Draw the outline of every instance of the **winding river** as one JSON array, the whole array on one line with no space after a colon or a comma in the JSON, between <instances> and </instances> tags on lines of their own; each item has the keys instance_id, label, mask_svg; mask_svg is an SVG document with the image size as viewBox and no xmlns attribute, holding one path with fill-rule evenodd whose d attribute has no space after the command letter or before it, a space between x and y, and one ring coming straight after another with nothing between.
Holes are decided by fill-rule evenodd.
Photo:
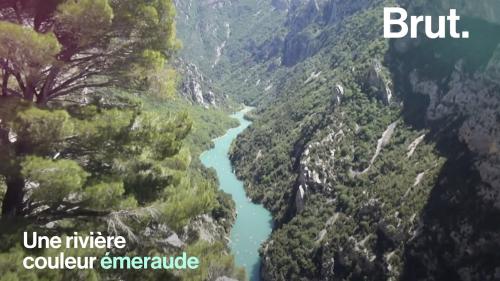
<instances>
[{"instance_id":1,"label":"winding river","mask_svg":"<svg viewBox=\"0 0 500 281\"><path fill-rule=\"evenodd\" d=\"M272 230L272 218L270 213L262 206L251 202L247 197L242 182L238 180L233 171L228 155L231 144L236 137L252 123L245 119L243 115L251 109L247 107L231 116L239 120L240 124L238 127L229 129L225 135L214 140L214 148L203 153L200 158L204 166L215 169L220 183L220 188L227 193L231 194L236 204L237 214L237 218L234 226L231 232L231 250L235 257L236 264L245 268L250 281L259 281L260 261L258 250L260 246L269 236Z\"/></svg>"}]
</instances>

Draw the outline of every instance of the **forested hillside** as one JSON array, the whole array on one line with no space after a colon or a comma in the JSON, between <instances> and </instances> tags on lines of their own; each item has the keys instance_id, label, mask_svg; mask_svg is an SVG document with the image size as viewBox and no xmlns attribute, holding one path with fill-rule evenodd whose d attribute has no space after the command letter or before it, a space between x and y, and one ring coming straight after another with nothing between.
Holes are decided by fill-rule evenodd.
<instances>
[{"instance_id":1,"label":"forested hillside","mask_svg":"<svg viewBox=\"0 0 500 281\"><path fill-rule=\"evenodd\" d=\"M270 0L266 1L187 1L185 5L198 14L183 12L191 34L205 35L203 52L192 50L190 55L206 66L204 71L228 94L258 108L252 114L253 125L237 139L231 156L240 177L245 180L247 192L253 200L264 203L273 213L277 226L271 237L261 248L264 280L498 280L499 229L493 221L499 218L499 126L498 27L498 3L494 1L436 1L318 0L304 1ZM383 6L400 5L417 14L442 15L453 7L462 13L461 27L472 34L470 40L383 40ZM224 38L224 26L232 27L229 39Z\"/></svg>"},{"instance_id":2,"label":"forested hillside","mask_svg":"<svg viewBox=\"0 0 500 281\"><path fill-rule=\"evenodd\" d=\"M234 217L234 204L229 196L220 191L214 174L202 168L198 159L200 152L211 146L211 140L237 124L223 112L189 104L176 89L180 87L179 69L174 62L182 45L176 35L174 3L169 0L145 1L72 0L28 1L0 1L0 198L2 209L0 225L0 280L214 280L218 278L234 277L244 281L243 272L234 267L233 257L228 254L227 239ZM21 262L25 256L59 256L56 250L28 250L22 247L23 231L36 232L40 235L60 236L98 232L103 235L123 235L128 241L126 249L110 249L110 255L144 256L149 255L176 255L185 251L203 261L197 271L105 271L98 267L92 270L26 270ZM66 250L66 255L81 256L104 256L105 250L73 250Z\"/></svg>"},{"instance_id":3,"label":"forested hillside","mask_svg":"<svg viewBox=\"0 0 500 281\"><path fill-rule=\"evenodd\" d=\"M241 103L255 107L247 116L253 122L231 147L230 157L236 173L244 182L248 197L272 211L274 231L260 248L262 260L261 279L267 281L311 280L492 281L500 280L500 75L500 3L494 0L123 0L0 0L0 207L0 281L25 280L171 280L243 281L247 278L230 253L229 234L237 216L232 198L220 190L214 171L203 168L198 157L215 139L237 123L226 115ZM21 247L24 230L52 236L99 231L106 235L123 235L128 241L126 249L112 249L110 255L176 255L185 252L202 260L199 270L185 271L25 270L21 262L26 255L54 256L59 253L51 250L29 250ZM411 14L446 15L452 7L463 17L458 28L470 31L470 39L411 39L389 40L383 38L383 7L402 6ZM104 256L104 251L75 250L67 254Z\"/></svg>"}]
</instances>

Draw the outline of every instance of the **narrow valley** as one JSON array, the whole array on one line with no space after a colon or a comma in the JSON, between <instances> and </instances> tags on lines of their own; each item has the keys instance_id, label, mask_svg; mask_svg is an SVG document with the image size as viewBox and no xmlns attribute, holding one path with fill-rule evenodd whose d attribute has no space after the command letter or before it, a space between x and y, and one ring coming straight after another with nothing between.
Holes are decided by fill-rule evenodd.
<instances>
[{"instance_id":1,"label":"narrow valley","mask_svg":"<svg viewBox=\"0 0 500 281\"><path fill-rule=\"evenodd\" d=\"M500 281L500 0L19 0L0 0L0 281L494 281Z\"/></svg>"},{"instance_id":2,"label":"narrow valley","mask_svg":"<svg viewBox=\"0 0 500 281\"><path fill-rule=\"evenodd\" d=\"M251 202L245 192L242 182L237 179L229 159L229 152L231 145L238 135L252 123L244 118L244 114L252 109L248 107L236 113L232 117L237 118L240 123L238 127L228 130L226 134L214 140L214 147L204 152L200 157L204 166L215 169L217 175L220 188L226 193L231 194L236 206L236 220L232 228L229 243L232 252L236 259L236 265L244 267L248 276L250 281L260 281L260 266L261 262L259 254L259 249L262 243L269 238L272 228L272 218L270 213L260 205Z\"/></svg>"},{"instance_id":3,"label":"narrow valley","mask_svg":"<svg viewBox=\"0 0 500 281\"><path fill-rule=\"evenodd\" d=\"M500 46L499 19L500 5L493 1L479 1L475 4L452 0L441 1L323 0L191 1L179 4L179 34L189 34L185 41L202 42L204 49L197 43L183 54L184 58L197 65L206 78L200 84L217 95L255 106L251 116L253 124L239 135L230 154L230 159L250 198L263 204L273 215L276 227L261 248L262 264L261 277L268 281L311 280L497 280L499 255L486 250L491 246L498 250L499 228L492 225L491 219L500 217L499 146L500 78L498 74ZM410 14L448 15L450 7L456 9L462 17L459 28L470 32L470 38L430 40L424 37L387 40L383 38L383 7L402 6Z\"/></svg>"}]
</instances>

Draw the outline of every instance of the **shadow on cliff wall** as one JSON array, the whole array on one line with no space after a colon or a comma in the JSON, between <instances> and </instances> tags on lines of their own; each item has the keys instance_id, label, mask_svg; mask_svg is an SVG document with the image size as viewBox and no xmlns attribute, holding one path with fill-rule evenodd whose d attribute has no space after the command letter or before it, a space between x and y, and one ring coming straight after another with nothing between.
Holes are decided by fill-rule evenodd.
<instances>
[{"instance_id":1,"label":"shadow on cliff wall","mask_svg":"<svg viewBox=\"0 0 500 281\"><path fill-rule=\"evenodd\" d=\"M478 190L488 184L483 182L475 165L479 156L470 151L458 138L458 130L462 125L466 117L458 110L438 120L431 121L425 116L430 102L429 97L414 92L410 80L410 73L417 71L423 79L434 82L438 87L441 94L448 93L450 77L459 61L463 61L465 71L471 79L476 79L472 73L484 72L486 65L500 44L500 26L476 19L466 18L462 21L471 34L471 38L467 40L448 39L444 40L407 40L402 42L392 41L386 60L394 76L394 86L404 103L404 120L417 129L430 128L431 132L427 137L428 141L437 143L437 151L447 160L421 214L422 224L409 242L405 250L404 271L401 280L433 280L437 281L476 280L486 281L499 280L500 268L500 211L484 201ZM463 279L467 275L471 279ZM497 93L500 92L497 84Z\"/></svg>"}]
</instances>

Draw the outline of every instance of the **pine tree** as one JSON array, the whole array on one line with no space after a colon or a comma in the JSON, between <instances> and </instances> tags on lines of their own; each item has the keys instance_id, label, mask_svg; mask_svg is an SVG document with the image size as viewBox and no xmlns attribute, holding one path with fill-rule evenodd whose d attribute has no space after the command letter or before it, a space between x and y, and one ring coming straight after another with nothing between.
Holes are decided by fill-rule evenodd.
<instances>
[{"instance_id":1,"label":"pine tree","mask_svg":"<svg viewBox=\"0 0 500 281\"><path fill-rule=\"evenodd\" d=\"M99 0L34 0L28 1L16 0L0 1L0 42L1 96L18 96L30 101L44 104L53 99L80 91L86 88L112 86L143 88L154 82L154 75L164 67L164 63L179 46L175 33L175 10L171 0L140 1L128 0L117 1Z\"/></svg>"},{"instance_id":2,"label":"pine tree","mask_svg":"<svg viewBox=\"0 0 500 281\"><path fill-rule=\"evenodd\" d=\"M98 152L109 158L90 161L89 168L106 170L118 153L107 154L97 149L111 144L115 137L124 142L133 138L124 131L136 121L138 111L115 109L106 110L87 107L80 123L64 109L47 109L53 106L48 103L67 95L81 96L98 87L131 87L143 89L153 82L151 78L164 68L164 63L179 45L175 37L174 10L171 0L143 1L71 0L29 1L11 0L0 2L0 56L1 76L0 149L4 152L0 172L5 178L7 189L2 206L3 218L29 214L29 207L25 197L27 186L33 180L39 185L29 200L37 198L56 207L68 195L80 190L90 178L94 180L94 175L79 165L47 159L70 148L74 150L66 157L73 158ZM159 138L154 145L164 140L162 151L155 151L156 155L165 156L179 150L173 130L166 135L152 131L160 128L150 128L149 136ZM124 192L123 187L109 179L108 187L118 193ZM97 183L92 189L96 194L103 183ZM51 191L49 198L42 198L49 187ZM71 177L61 178L65 173L71 173ZM47 171L57 171L51 176ZM86 143L74 143L84 139ZM115 147L126 143L115 143ZM95 147L85 147L92 143Z\"/></svg>"},{"instance_id":3,"label":"pine tree","mask_svg":"<svg viewBox=\"0 0 500 281\"><path fill-rule=\"evenodd\" d=\"M173 0L1 0L0 6L0 195L2 210L0 225L0 280L136 280L179 280L183 278L166 271L150 272L124 272L25 270L20 262L25 255L55 256L57 252L46 250L29 252L21 247L19 239L23 231L35 231L49 235L100 230L111 235L122 235L128 238L127 248L119 254L142 255L170 251L143 232L147 228L162 228L162 236L181 231L193 218L216 210L221 219L230 219L232 207L226 202L219 203L215 180L202 177L190 168L191 154L182 144L193 124L187 114L162 115L142 109L142 100L126 90L142 93L154 91L156 95L173 94L176 74L165 64L179 46L175 34ZM193 251L201 253L214 261L203 266L203 271L192 271L184 277L188 280L203 280L209 272L230 276L243 273L234 271L234 262L222 249L222 244L195 243ZM103 254L83 252L74 252L75 256L99 256Z\"/></svg>"}]
</instances>

